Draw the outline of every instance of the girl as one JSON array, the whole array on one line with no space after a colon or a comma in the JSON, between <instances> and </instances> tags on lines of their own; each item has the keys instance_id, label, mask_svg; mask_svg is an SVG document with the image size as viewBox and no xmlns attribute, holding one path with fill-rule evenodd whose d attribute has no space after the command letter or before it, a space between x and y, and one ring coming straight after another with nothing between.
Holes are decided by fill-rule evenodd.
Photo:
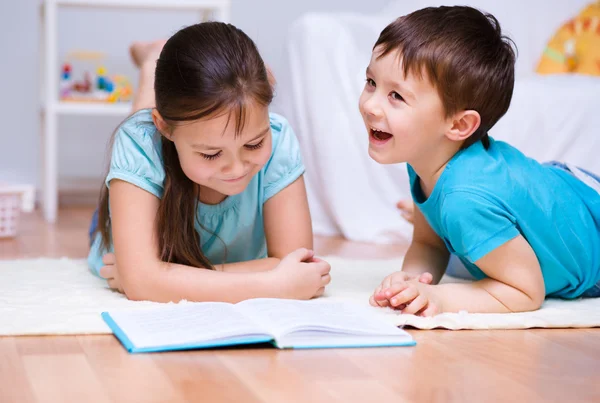
<instances>
[{"instance_id":1,"label":"girl","mask_svg":"<svg viewBox=\"0 0 600 403\"><path fill-rule=\"evenodd\" d=\"M107 280L110 287L124 293L129 299L165 302L182 300L235 302L250 298L267 297L306 299L321 295L330 280L328 263L314 257L312 249L312 230L303 177L304 168L295 135L283 117L267 112L274 93L264 63L251 39L232 25L216 22L192 25L179 31L165 43L132 46L132 56L141 67L140 89L134 101L135 113L118 128L114 136L111 162L100 200L97 228L92 228L92 244L88 259L90 269ZM154 77L154 92L150 83Z\"/></svg>"}]
</instances>

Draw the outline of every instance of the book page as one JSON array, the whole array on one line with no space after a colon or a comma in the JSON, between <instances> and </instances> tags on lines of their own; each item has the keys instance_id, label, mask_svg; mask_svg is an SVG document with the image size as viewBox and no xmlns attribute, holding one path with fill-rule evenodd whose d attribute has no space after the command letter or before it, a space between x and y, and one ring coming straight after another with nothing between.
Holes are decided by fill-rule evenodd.
<instances>
[{"instance_id":1,"label":"book page","mask_svg":"<svg viewBox=\"0 0 600 403\"><path fill-rule=\"evenodd\" d=\"M245 315L260 323L262 327L268 328L277 338L292 332L312 330L321 332L342 333L357 335L400 335L406 333L390 323L378 319L373 313L361 306L348 303L323 299L319 300L303 301L276 299L252 299L240 303L236 305Z\"/></svg>"},{"instance_id":2,"label":"book page","mask_svg":"<svg viewBox=\"0 0 600 403\"><path fill-rule=\"evenodd\" d=\"M265 331L260 329L258 325L250 319L243 316L234 305L226 303L182 303L178 304L170 304L155 308L132 311L123 311L109 312L111 317L134 345L138 348L179 345L202 342L236 336L265 335Z\"/></svg>"}]
</instances>

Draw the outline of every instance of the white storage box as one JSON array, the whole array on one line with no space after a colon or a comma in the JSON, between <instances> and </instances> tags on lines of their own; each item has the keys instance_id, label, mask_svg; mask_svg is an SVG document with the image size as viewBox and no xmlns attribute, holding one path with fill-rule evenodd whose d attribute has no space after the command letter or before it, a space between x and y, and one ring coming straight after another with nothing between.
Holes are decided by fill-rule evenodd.
<instances>
[{"instance_id":1,"label":"white storage box","mask_svg":"<svg viewBox=\"0 0 600 403\"><path fill-rule=\"evenodd\" d=\"M16 237L18 233L18 227L21 211L28 212L33 211L34 205L34 187L27 185L4 185L0 184L0 238L5 238Z\"/></svg>"}]
</instances>

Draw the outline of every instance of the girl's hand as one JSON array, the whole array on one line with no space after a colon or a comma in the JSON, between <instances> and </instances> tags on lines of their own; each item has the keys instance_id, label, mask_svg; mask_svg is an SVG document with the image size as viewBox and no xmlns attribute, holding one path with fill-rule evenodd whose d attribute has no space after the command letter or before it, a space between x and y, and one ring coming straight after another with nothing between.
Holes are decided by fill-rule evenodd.
<instances>
[{"instance_id":1,"label":"girl's hand","mask_svg":"<svg viewBox=\"0 0 600 403\"><path fill-rule=\"evenodd\" d=\"M331 279L329 272L331 267L328 263L318 258L314 257L314 251L303 248L300 248L289 254L270 272L270 274L282 298L299 299L305 300L322 295L326 285L330 283Z\"/></svg>"},{"instance_id":2,"label":"girl's hand","mask_svg":"<svg viewBox=\"0 0 600 403\"><path fill-rule=\"evenodd\" d=\"M402 271L398 271L391 274L384 278L382 282L375 290L369 301L371 305L377 307L377 306L384 307L390 306L388 298L384 295L383 291L391 287L394 283L410 281L411 280L417 280L422 283L430 285L433 279L432 273L426 272L419 275Z\"/></svg>"},{"instance_id":3,"label":"girl's hand","mask_svg":"<svg viewBox=\"0 0 600 403\"><path fill-rule=\"evenodd\" d=\"M394 283L388 288L384 289L382 293L392 307L401 310L403 314L413 314L421 316L434 316L443 312L443 308L439 299L436 294L434 285L424 284L416 280L410 280L408 281L401 281Z\"/></svg>"},{"instance_id":4,"label":"girl's hand","mask_svg":"<svg viewBox=\"0 0 600 403\"><path fill-rule=\"evenodd\" d=\"M123 289L120 283L118 270L116 264L116 259L114 253L109 253L104 256L102 260L105 266L101 268L99 273L101 277L105 278L110 288L116 290L121 293L124 293Z\"/></svg>"}]
</instances>

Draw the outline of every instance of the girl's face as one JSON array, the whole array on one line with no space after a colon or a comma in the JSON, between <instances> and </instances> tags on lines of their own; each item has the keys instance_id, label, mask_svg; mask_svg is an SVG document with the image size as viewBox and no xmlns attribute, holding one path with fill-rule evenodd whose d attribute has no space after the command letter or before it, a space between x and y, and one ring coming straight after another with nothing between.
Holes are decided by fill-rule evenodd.
<instances>
[{"instance_id":1,"label":"girl's face","mask_svg":"<svg viewBox=\"0 0 600 403\"><path fill-rule=\"evenodd\" d=\"M253 103L246 108L245 120L242 132L236 134L236 115L227 113L177 125L170 133L168 137L175 145L183 172L191 180L200 186L200 200L207 204L217 204L229 196L241 193L247 186L255 174L259 172L271 156L272 148L270 123L268 108Z\"/></svg>"}]
</instances>

